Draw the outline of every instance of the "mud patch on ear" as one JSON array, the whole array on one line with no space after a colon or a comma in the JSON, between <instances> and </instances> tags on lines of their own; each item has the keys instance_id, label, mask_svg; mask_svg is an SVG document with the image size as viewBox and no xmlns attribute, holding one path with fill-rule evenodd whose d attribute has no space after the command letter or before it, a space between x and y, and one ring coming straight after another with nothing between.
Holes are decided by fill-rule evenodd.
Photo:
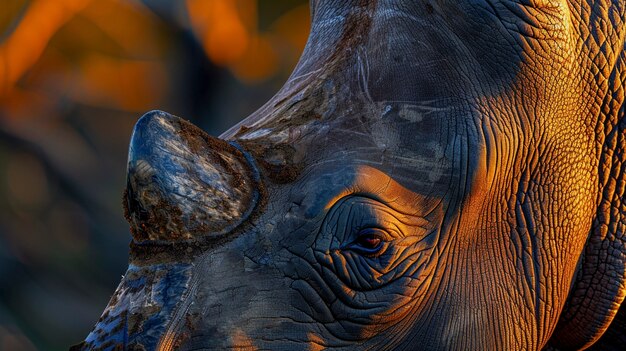
<instances>
[{"instance_id":1,"label":"mud patch on ear","mask_svg":"<svg viewBox=\"0 0 626 351\"><path fill-rule=\"evenodd\" d=\"M293 146L283 143L272 145L269 143L265 143L245 141L239 141L252 155L261 167L263 171L263 175L273 182L279 184L284 184L293 182L299 177L304 167L304 163L302 161L303 155L299 155L297 151Z\"/></svg>"}]
</instances>

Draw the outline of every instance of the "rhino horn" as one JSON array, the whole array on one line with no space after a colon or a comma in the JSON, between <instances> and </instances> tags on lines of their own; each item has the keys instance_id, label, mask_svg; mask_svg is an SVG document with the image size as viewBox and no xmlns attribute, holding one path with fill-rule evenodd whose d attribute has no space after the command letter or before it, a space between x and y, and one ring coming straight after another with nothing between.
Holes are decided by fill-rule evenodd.
<instances>
[{"instance_id":1,"label":"rhino horn","mask_svg":"<svg viewBox=\"0 0 626 351\"><path fill-rule=\"evenodd\" d=\"M160 111L152 111L143 116L136 124L131 139L128 158L127 187L125 194L125 215L130 224L134 243L163 243L182 242L227 234L246 220L258 202L259 196L258 173L252 159L236 144L212 137L194 125L182 119Z\"/></svg>"}]
</instances>

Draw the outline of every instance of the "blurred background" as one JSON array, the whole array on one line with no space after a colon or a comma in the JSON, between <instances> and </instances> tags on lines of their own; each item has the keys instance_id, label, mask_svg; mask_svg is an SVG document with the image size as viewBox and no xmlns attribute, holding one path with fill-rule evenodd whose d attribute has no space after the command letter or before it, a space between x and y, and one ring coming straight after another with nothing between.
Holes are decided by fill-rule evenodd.
<instances>
[{"instance_id":1,"label":"blurred background","mask_svg":"<svg viewBox=\"0 0 626 351\"><path fill-rule=\"evenodd\" d=\"M0 0L0 350L65 350L85 337L99 317L126 268L129 234L123 217L121 199L125 181L127 146L134 122L146 111L160 109L190 120L213 135L217 135L258 108L278 90L293 68L304 46L309 31L309 8L303 0Z\"/></svg>"}]
</instances>

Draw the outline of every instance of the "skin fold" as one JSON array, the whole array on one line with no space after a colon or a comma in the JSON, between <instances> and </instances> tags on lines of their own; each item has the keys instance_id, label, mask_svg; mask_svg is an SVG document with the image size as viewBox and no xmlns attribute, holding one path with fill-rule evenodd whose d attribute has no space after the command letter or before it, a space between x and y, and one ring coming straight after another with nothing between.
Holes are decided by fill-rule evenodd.
<instances>
[{"instance_id":1,"label":"skin fold","mask_svg":"<svg viewBox=\"0 0 626 351\"><path fill-rule=\"evenodd\" d=\"M216 139L179 118L160 111L149 112L137 123L130 146L126 212L133 236L129 269L94 329L76 349L243 350L514 350L619 348L626 319L620 308L625 292L626 254L624 206L626 134L624 91L626 83L626 1L528 0L521 1L447 0L390 1L312 0L312 30L300 62L282 89L260 109Z\"/></svg>"}]
</instances>

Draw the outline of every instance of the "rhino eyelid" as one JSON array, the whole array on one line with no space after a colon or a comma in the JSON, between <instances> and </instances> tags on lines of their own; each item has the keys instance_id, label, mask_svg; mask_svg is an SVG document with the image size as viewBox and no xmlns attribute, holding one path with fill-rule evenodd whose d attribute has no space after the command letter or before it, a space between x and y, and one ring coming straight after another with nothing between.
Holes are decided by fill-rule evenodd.
<instances>
[{"instance_id":1,"label":"rhino eyelid","mask_svg":"<svg viewBox=\"0 0 626 351\"><path fill-rule=\"evenodd\" d=\"M382 254L386 249L390 240L389 238L389 234L383 229L375 227L366 227L359 230L354 240L343 249L353 251L364 256L373 257Z\"/></svg>"}]
</instances>

